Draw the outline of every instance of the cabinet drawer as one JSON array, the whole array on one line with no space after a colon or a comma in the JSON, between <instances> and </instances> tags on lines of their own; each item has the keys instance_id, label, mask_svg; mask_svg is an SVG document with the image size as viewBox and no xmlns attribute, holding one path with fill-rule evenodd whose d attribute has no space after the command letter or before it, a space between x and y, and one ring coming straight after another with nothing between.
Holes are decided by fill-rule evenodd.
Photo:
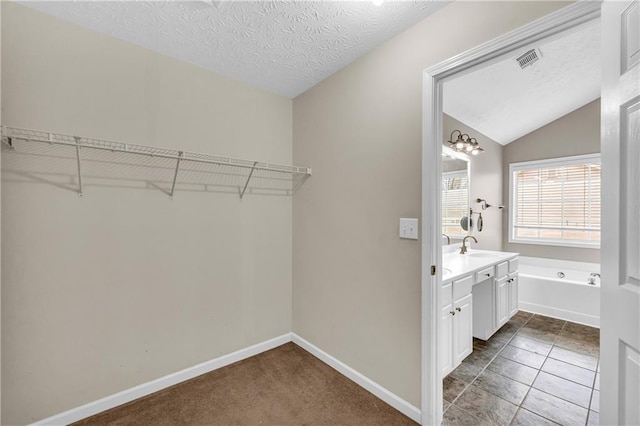
<instances>
[{"instance_id":1,"label":"cabinet drawer","mask_svg":"<svg viewBox=\"0 0 640 426\"><path fill-rule=\"evenodd\" d=\"M508 274L509 272L509 262L505 262L497 264L496 267L496 277L500 278Z\"/></svg>"},{"instance_id":2,"label":"cabinet drawer","mask_svg":"<svg viewBox=\"0 0 640 426\"><path fill-rule=\"evenodd\" d=\"M509 263L509 273L512 273L517 272L518 268L518 258L513 259L509 260L508 265Z\"/></svg>"},{"instance_id":3,"label":"cabinet drawer","mask_svg":"<svg viewBox=\"0 0 640 426\"><path fill-rule=\"evenodd\" d=\"M454 301L459 299L470 294L472 289L473 281L473 276L469 276L460 279L453 282L453 299Z\"/></svg>"},{"instance_id":4,"label":"cabinet drawer","mask_svg":"<svg viewBox=\"0 0 640 426\"><path fill-rule=\"evenodd\" d=\"M453 286L451 282L442 286L442 306L443 308L448 305L452 303L453 300L452 291Z\"/></svg>"},{"instance_id":5,"label":"cabinet drawer","mask_svg":"<svg viewBox=\"0 0 640 426\"><path fill-rule=\"evenodd\" d=\"M476 272L475 276L476 282L477 283L481 282L492 277L494 277L495 273L494 267L492 266L487 268L486 268L477 272Z\"/></svg>"}]
</instances>

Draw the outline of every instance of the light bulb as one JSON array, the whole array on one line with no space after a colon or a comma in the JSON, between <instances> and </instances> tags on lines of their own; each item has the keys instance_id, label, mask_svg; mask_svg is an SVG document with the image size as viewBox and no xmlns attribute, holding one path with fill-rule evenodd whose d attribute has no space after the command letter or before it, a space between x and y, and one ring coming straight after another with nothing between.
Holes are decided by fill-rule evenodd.
<instances>
[{"instance_id":1,"label":"light bulb","mask_svg":"<svg viewBox=\"0 0 640 426\"><path fill-rule=\"evenodd\" d=\"M472 155L477 155L479 154L479 150L477 149L473 149L471 152Z\"/></svg>"},{"instance_id":2,"label":"light bulb","mask_svg":"<svg viewBox=\"0 0 640 426\"><path fill-rule=\"evenodd\" d=\"M455 145L456 149L460 150L464 147L464 143L462 141L458 141Z\"/></svg>"}]
</instances>

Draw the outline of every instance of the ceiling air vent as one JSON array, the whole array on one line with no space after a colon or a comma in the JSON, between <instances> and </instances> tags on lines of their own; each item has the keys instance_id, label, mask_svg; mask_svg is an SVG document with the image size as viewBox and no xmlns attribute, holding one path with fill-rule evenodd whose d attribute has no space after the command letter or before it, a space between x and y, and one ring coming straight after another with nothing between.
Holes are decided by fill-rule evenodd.
<instances>
[{"instance_id":1,"label":"ceiling air vent","mask_svg":"<svg viewBox=\"0 0 640 426\"><path fill-rule=\"evenodd\" d=\"M520 56L515 59L521 69L523 69L531 65L537 61L541 58L541 54L539 49L535 48L526 52Z\"/></svg>"}]
</instances>

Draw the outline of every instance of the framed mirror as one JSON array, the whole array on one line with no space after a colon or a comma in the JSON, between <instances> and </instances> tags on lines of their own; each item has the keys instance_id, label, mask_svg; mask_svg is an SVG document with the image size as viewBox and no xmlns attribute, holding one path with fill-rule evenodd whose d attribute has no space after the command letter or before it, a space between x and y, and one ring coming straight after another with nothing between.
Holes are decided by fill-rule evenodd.
<instances>
[{"instance_id":1,"label":"framed mirror","mask_svg":"<svg viewBox=\"0 0 640 426\"><path fill-rule=\"evenodd\" d=\"M468 156L462 153L459 153L448 147L443 146L442 156L442 221L443 245L458 243L468 234L471 227L469 222L470 202L470 160ZM465 224L467 229L463 229ZM449 236L449 241L445 236Z\"/></svg>"}]
</instances>

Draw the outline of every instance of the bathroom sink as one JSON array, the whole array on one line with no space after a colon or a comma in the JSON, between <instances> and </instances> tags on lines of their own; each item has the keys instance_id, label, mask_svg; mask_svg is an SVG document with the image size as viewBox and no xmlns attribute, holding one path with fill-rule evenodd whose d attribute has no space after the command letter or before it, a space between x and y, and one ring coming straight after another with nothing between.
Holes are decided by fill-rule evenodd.
<instances>
[{"instance_id":1,"label":"bathroom sink","mask_svg":"<svg viewBox=\"0 0 640 426\"><path fill-rule=\"evenodd\" d=\"M494 258L499 257L499 256L493 253L475 252L471 252L466 255L472 257L485 258Z\"/></svg>"}]
</instances>

